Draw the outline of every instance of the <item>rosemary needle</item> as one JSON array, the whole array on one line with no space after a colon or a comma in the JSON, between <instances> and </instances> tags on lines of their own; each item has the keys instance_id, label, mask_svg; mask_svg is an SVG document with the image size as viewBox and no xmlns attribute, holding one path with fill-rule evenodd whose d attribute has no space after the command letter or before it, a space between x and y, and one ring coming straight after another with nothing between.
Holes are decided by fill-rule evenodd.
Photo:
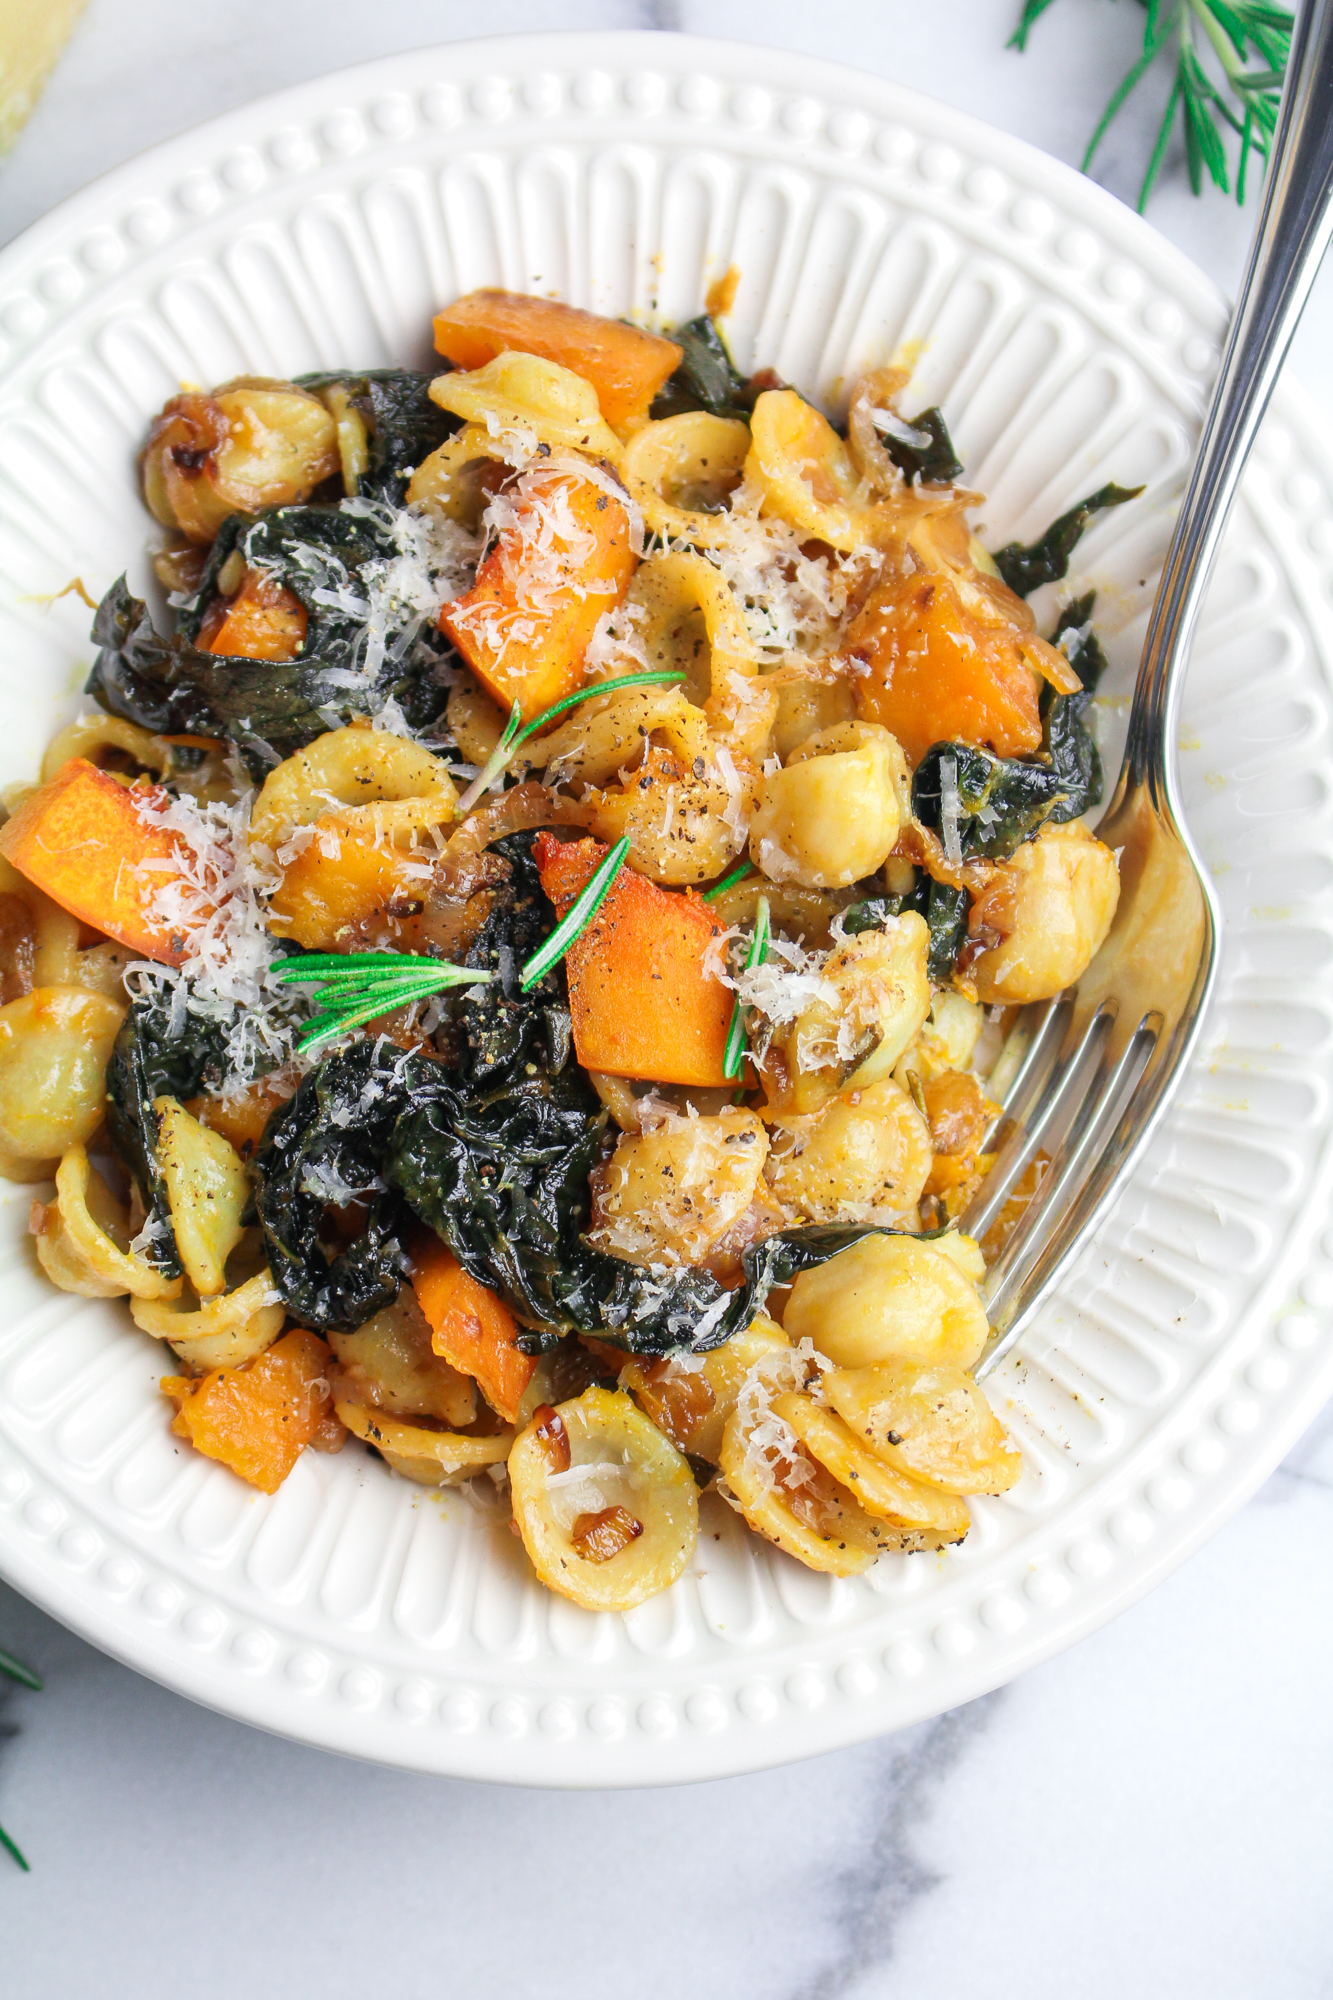
<instances>
[{"instance_id":1,"label":"rosemary needle","mask_svg":"<svg viewBox=\"0 0 1333 2000\"><path fill-rule=\"evenodd\" d=\"M608 852L556 929L522 969L521 990L528 991L561 959L595 915L608 894L630 848L630 836L624 836Z\"/></svg>"},{"instance_id":2,"label":"rosemary needle","mask_svg":"<svg viewBox=\"0 0 1333 2000\"><path fill-rule=\"evenodd\" d=\"M723 1061L724 1076L730 1080L740 1076L743 1069L747 1010L738 994L733 1010ZM770 917L767 896L759 896L756 906L755 923L745 967L746 972L753 970L766 959L770 933Z\"/></svg>"},{"instance_id":3,"label":"rosemary needle","mask_svg":"<svg viewBox=\"0 0 1333 2000\"><path fill-rule=\"evenodd\" d=\"M41 1691L44 1684L41 1677L5 1650L0 1647L0 1674L34 1691ZM0 1845L24 1873L31 1872L30 1865L22 1851L4 1829L0 1826Z\"/></svg>"},{"instance_id":4,"label":"rosemary needle","mask_svg":"<svg viewBox=\"0 0 1333 2000\"><path fill-rule=\"evenodd\" d=\"M44 1684L41 1677L6 1651L0 1647L0 1673L34 1691L42 1691Z\"/></svg>"},{"instance_id":5,"label":"rosemary needle","mask_svg":"<svg viewBox=\"0 0 1333 2000\"><path fill-rule=\"evenodd\" d=\"M701 901L713 901L747 877L751 872L752 864L747 860L737 866L709 889L703 892Z\"/></svg>"}]
</instances>

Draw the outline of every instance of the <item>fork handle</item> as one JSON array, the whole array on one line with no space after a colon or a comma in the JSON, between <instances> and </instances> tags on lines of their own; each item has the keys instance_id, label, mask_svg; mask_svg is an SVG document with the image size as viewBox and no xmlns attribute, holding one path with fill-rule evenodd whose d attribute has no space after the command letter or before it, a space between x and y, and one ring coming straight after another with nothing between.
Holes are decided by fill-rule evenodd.
<instances>
[{"instance_id":1,"label":"fork handle","mask_svg":"<svg viewBox=\"0 0 1333 2000\"><path fill-rule=\"evenodd\" d=\"M1144 784L1157 805L1169 811L1173 802L1178 705L1194 630L1239 479L1333 228L1333 0L1305 0L1295 24L1285 90L1275 132L1259 222L1194 464L1153 607L1131 707L1128 737L1118 794Z\"/></svg>"}]
</instances>

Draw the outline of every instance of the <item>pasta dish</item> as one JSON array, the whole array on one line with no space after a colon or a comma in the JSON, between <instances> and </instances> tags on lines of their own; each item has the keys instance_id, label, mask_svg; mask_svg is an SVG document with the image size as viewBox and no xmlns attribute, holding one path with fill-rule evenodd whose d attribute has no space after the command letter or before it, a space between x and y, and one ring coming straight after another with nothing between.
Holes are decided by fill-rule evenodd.
<instances>
[{"instance_id":1,"label":"pasta dish","mask_svg":"<svg viewBox=\"0 0 1333 2000\"><path fill-rule=\"evenodd\" d=\"M65 1292L127 1301L135 1326L170 1349L163 1418L190 1447L271 1495L303 1454L359 1440L407 1479L468 1489L509 1512L538 1578L587 1609L627 1610L673 1582L690 1563L708 1488L788 1556L837 1576L963 1540L972 1497L1011 1488L1022 1464L972 1374L988 1340L984 1276L1040 1177L1039 1161L983 1242L959 1229L1002 1130L996 1067L1013 1011L1075 982L1108 932L1119 891L1116 858L1085 826L1103 783L1090 712L1103 661L1090 596L1050 591L1044 632L1029 597L1063 581L1086 522L1133 494L1104 486L1032 543L986 551L941 410L907 412L909 371L886 365L854 383L839 427L769 369L743 377L708 313L664 335L539 298L482 290L437 316L438 374L355 370L182 389L151 422L139 463L144 501L162 531L142 597L121 576L96 604L87 702L49 746L37 780L8 790L0 840L0 1173L39 1189L30 1228L43 1272Z\"/></svg>"}]
</instances>

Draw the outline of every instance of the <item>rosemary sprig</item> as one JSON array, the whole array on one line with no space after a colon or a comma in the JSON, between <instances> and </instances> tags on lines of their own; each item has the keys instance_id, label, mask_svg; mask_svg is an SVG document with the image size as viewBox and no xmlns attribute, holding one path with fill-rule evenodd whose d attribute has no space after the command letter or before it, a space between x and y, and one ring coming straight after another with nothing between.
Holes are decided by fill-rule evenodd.
<instances>
[{"instance_id":1,"label":"rosemary sprig","mask_svg":"<svg viewBox=\"0 0 1333 2000\"><path fill-rule=\"evenodd\" d=\"M296 1042L303 1053L381 1015L456 986L491 981L493 973L457 966L444 961L404 954L366 953L362 954L308 954L275 967L271 976L287 984L312 983L318 986L319 1011L309 1021Z\"/></svg>"},{"instance_id":2,"label":"rosemary sprig","mask_svg":"<svg viewBox=\"0 0 1333 2000\"><path fill-rule=\"evenodd\" d=\"M520 731L521 710L516 700L503 733L486 763L454 807L457 819L465 817L508 765L522 745L563 713L589 699L630 686L682 682L687 676L680 670L652 670L614 678L585 688L549 708Z\"/></svg>"},{"instance_id":3,"label":"rosemary sprig","mask_svg":"<svg viewBox=\"0 0 1333 2000\"><path fill-rule=\"evenodd\" d=\"M724 1054L723 1070L728 1080L740 1077L743 1068L746 1034L747 1011L738 994L734 1007ZM747 973L762 963L766 957L771 930L768 899L764 896L757 898L754 928L745 967Z\"/></svg>"},{"instance_id":4,"label":"rosemary sprig","mask_svg":"<svg viewBox=\"0 0 1333 2000\"><path fill-rule=\"evenodd\" d=\"M1206 174L1224 194L1230 191L1224 131L1227 127L1240 137L1235 196L1244 203L1250 152L1257 153L1266 168L1275 129L1293 27L1292 11L1264 0L1138 0L1146 15L1143 51L1117 87L1093 133L1081 166L1086 173L1108 128L1136 86L1163 54L1176 65L1172 86L1140 190L1137 207L1143 212L1160 172L1179 112L1192 190L1200 195ZM1021 19L1009 46L1024 50L1030 30L1053 0L1024 0ZM1221 74L1220 86L1204 63L1208 56ZM1258 66L1248 66L1251 52Z\"/></svg>"},{"instance_id":5,"label":"rosemary sprig","mask_svg":"<svg viewBox=\"0 0 1333 2000\"><path fill-rule=\"evenodd\" d=\"M275 967L272 976L286 984L317 984L319 1009L297 1039L302 1053L398 1008L461 985L490 982L496 974L418 955L372 952L348 954L306 954ZM602 905L630 849L630 836L625 836L608 852L557 927L526 963L520 973L521 990L527 992L559 962Z\"/></svg>"},{"instance_id":6,"label":"rosemary sprig","mask_svg":"<svg viewBox=\"0 0 1333 2000\"><path fill-rule=\"evenodd\" d=\"M33 1691L41 1691L44 1684L41 1677L4 1649L0 1649L0 1673ZM23 1872L31 1872L30 1865L22 1851L4 1829L0 1826L0 1845L10 1856Z\"/></svg>"}]
</instances>

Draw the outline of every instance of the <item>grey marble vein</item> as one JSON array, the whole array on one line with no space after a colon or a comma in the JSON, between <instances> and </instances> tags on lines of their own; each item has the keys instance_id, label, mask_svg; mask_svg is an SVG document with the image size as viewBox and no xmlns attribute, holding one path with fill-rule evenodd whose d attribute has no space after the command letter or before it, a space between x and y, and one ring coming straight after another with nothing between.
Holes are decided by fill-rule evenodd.
<instances>
[{"instance_id":1,"label":"grey marble vein","mask_svg":"<svg viewBox=\"0 0 1333 2000\"><path fill-rule=\"evenodd\" d=\"M997 1714L1004 1692L999 1690L876 1747L884 1772L876 1791L876 1812L868 1846L837 1875L836 1920L841 1943L835 1957L792 1993L789 2000L841 2000L862 1983L867 1974L890 1965L903 1917L942 1883L943 1876L917 1853L915 1834L920 1821L938 1801L946 1779Z\"/></svg>"}]
</instances>

